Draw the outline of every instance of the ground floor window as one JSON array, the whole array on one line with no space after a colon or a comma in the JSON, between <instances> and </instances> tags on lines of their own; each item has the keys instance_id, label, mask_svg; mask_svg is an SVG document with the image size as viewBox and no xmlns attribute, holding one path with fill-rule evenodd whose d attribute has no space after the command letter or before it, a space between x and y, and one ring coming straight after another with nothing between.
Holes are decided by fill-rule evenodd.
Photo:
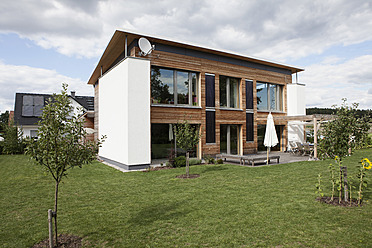
<instances>
[{"instance_id":1,"label":"ground floor window","mask_svg":"<svg viewBox=\"0 0 372 248\"><path fill-rule=\"evenodd\" d=\"M258 125L257 128L257 134L258 150L261 151L266 151L267 149L264 145L264 140L266 128L266 125ZM282 142L282 135L284 128L284 126L282 125L275 125L275 127L279 143L274 147L271 148L271 151L280 151L280 149Z\"/></svg>"},{"instance_id":2,"label":"ground floor window","mask_svg":"<svg viewBox=\"0 0 372 248\"><path fill-rule=\"evenodd\" d=\"M239 126L237 125L220 125L220 153L233 154L238 154L239 152Z\"/></svg>"},{"instance_id":3,"label":"ground floor window","mask_svg":"<svg viewBox=\"0 0 372 248\"><path fill-rule=\"evenodd\" d=\"M165 159L170 157L173 152L177 151L177 156L183 156L187 152L177 147L176 142L176 138L174 132L174 124L151 124L151 159ZM190 157L196 157L196 148L190 153ZM197 125L192 125L195 126Z\"/></svg>"}]
</instances>

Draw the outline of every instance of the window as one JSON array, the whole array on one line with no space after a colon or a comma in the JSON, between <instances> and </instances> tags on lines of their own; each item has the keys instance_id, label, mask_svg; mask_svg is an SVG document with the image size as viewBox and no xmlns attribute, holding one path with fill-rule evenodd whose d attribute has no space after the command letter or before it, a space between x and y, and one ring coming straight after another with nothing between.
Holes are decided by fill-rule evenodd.
<instances>
[{"instance_id":1,"label":"window","mask_svg":"<svg viewBox=\"0 0 372 248\"><path fill-rule=\"evenodd\" d=\"M206 143L215 143L215 111L206 111Z\"/></svg>"},{"instance_id":2,"label":"window","mask_svg":"<svg viewBox=\"0 0 372 248\"><path fill-rule=\"evenodd\" d=\"M254 141L254 118L253 113L246 113L246 142L250 142Z\"/></svg>"},{"instance_id":3,"label":"window","mask_svg":"<svg viewBox=\"0 0 372 248\"><path fill-rule=\"evenodd\" d=\"M159 104L189 105L198 106L198 86L197 73L193 72L181 71L170 69L166 69L154 67L151 70L151 91L152 103Z\"/></svg>"},{"instance_id":4,"label":"window","mask_svg":"<svg viewBox=\"0 0 372 248\"><path fill-rule=\"evenodd\" d=\"M205 75L206 93L206 107L215 107L215 76L213 75L208 75L210 74L206 75Z\"/></svg>"},{"instance_id":5,"label":"window","mask_svg":"<svg viewBox=\"0 0 372 248\"><path fill-rule=\"evenodd\" d=\"M176 142L176 137L174 131L174 124L156 124L152 123L151 126L151 159L158 159L169 158L174 152L178 156L183 155L187 152L177 147ZM191 150L190 157L196 157L196 147ZM198 128L198 125L190 125L194 128Z\"/></svg>"},{"instance_id":6,"label":"window","mask_svg":"<svg viewBox=\"0 0 372 248\"><path fill-rule=\"evenodd\" d=\"M246 80L246 109L253 109L253 81L249 80Z\"/></svg>"},{"instance_id":7,"label":"window","mask_svg":"<svg viewBox=\"0 0 372 248\"><path fill-rule=\"evenodd\" d=\"M235 155L239 153L238 151L239 145L239 126L237 125L220 125L220 153L235 154Z\"/></svg>"},{"instance_id":8,"label":"window","mask_svg":"<svg viewBox=\"0 0 372 248\"><path fill-rule=\"evenodd\" d=\"M38 138L38 131L36 130L30 130L30 134L31 138Z\"/></svg>"},{"instance_id":9,"label":"window","mask_svg":"<svg viewBox=\"0 0 372 248\"><path fill-rule=\"evenodd\" d=\"M257 82L256 86L257 92L257 109L260 110L266 110L283 111L283 86L269 83Z\"/></svg>"},{"instance_id":10,"label":"window","mask_svg":"<svg viewBox=\"0 0 372 248\"><path fill-rule=\"evenodd\" d=\"M220 92L220 107L235 108L239 108L239 79L230 77L222 76L220 76L219 86Z\"/></svg>"},{"instance_id":11,"label":"window","mask_svg":"<svg viewBox=\"0 0 372 248\"><path fill-rule=\"evenodd\" d=\"M25 95L23 96L22 115L23 116L28 116L32 117L33 116L40 117L42 114L42 110L44 106L44 98L43 96Z\"/></svg>"}]
</instances>

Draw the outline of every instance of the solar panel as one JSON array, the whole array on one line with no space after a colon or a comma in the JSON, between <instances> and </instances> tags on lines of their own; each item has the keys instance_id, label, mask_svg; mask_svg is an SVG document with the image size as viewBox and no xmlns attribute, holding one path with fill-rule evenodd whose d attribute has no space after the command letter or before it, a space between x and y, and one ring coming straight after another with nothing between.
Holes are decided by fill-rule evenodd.
<instances>
[{"instance_id":1,"label":"solar panel","mask_svg":"<svg viewBox=\"0 0 372 248\"><path fill-rule=\"evenodd\" d=\"M24 95L23 98L23 105L31 105L32 107L33 103L33 96L29 95Z\"/></svg>"},{"instance_id":2,"label":"solar panel","mask_svg":"<svg viewBox=\"0 0 372 248\"><path fill-rule=\"evenodd\" d=\"M34 111L33 115L39 117L42 115L43 110L42 110L44 106L36 105L35 105L33 109L34 109Z\"/></svg>"},{"instance_id":3,"label":"solar panel","mask_svg":"<svg viewBox=\"0 0 372 248\"><path fill-rule=\"evenodd\" d=\"M33 116L33 106L31 105L23 105L22 108L22 116Z\"/></svg>"},{"instance_id":4,"label":"solar panel","mask_svg":"<svg viewBox=\"0 0 372 248\"><path fill-rule=\"evenodd\" d=\"M38 106L44 106L44 97L42 96L34 96L33 99L33 105Z\"/></svg>"}]
</instances>

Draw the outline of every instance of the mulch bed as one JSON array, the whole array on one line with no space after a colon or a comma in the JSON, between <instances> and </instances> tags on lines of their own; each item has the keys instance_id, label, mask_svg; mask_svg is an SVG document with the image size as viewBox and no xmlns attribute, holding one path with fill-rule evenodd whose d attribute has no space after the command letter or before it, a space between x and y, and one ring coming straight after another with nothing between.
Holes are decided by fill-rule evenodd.
<instances>
[{"instance_id":1,"label":"mulch bed","mask_svg":"<svg viewBox=\"0 0 372 248\"><path fill-rule=\"evenodd\" d=\"M82 247L82 238L77 236L64 234L60 234L59 236L58 234L58 244L59 242L58 248L78 248ZM49 248L49 238L47 239L42 241L31 247L33 248Z\"/></svg>"},{"instance_id":2,"label":"mulch bed","mask_svg":"<svg viewBox=\"0 0 372 248\"><path fill-rule=\"evenodd\" d=\"M347 207L357 207L358 205L358 201L356 199L352 199L351 203L350 201L346 202L342 199L340 203L339 201L339 197L334 197L332 202L331 197L318 197L316 200L320 202L336 206ZM362 203L362 201L360 205L361 207Z\"/></svg>"},{"instance_id":3,"label":"mulch bed","mask_svg":"<svg viewBox=\"0 0 372 248\"><path fill-rule=\"evenodd\" d=\"M184 174L176 176L176 178L185 179L192 179L200 177L200 174L189 174L189 176L185 175L187 174Z\"/></svg>"}]
</instances>

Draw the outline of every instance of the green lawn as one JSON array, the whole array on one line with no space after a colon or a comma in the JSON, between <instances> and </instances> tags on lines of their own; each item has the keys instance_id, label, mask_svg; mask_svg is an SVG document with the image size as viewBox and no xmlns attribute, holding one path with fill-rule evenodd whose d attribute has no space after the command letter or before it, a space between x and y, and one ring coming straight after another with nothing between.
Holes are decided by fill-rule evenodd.
<instances>
[{"instance_id":1,"label":"green lawn","mask_svg":"<svg viewBox=\"0 0 372 248\"><path fill-rule=\"evenodd\" d=\"M332 161L317 161L257 167L253 168L233 165L207 165L191 167L190 172L200 174L200 178L189 180L176 179L175 176L184 173L184 168L146 173L141 172L123 173L97 162L82 169L72 169L60 188L59 223L59 232L81 236L94 247L368 247L372 247L372 186L367 192L364 207L345 208L326 205L315 201L315 185L319 171L328 176L327 166ZM42 169L29 163L26 156L0 155L0 243L1 247L29 247L47 237L47 210L53 207L53 196L54 184L50 176L43 174ZM372 149L358 151L344 160L344 165L348 165L349 173L353 173L358 162L363 156L372 160ZM367 176L372 177L370 170Z\"/></svg>"}]
</instances>

